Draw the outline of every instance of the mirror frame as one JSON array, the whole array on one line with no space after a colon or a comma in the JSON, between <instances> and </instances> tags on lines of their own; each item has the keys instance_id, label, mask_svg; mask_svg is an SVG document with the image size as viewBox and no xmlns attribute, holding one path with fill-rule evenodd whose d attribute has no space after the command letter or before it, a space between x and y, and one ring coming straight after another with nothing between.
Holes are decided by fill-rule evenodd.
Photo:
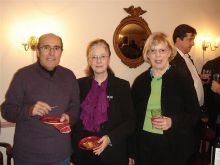
<instances>
[{"instance_id":1,"label":"mirror frame","mask_svg":"<svg viewBox=\"0 0 220 165\"><path fill-rule=\"evenodd\" d=\"M144 33L147 35L147 39L151 33L151 31L147 23L140 15L144 14L147 11L142 10L140 7L134 8L134 6L130 6L129 8L124 8L125 11L131 15L123 19L117 27L114 33L113 40L113 44L115 51L117 55L121 60L124 64L131 68L135 68L140 65L144 62L143 56L142 55L139 57L135 59L131 59L126 57L121 51L119 47L119 42L118 37L120 33L124 27L130 24L134 24L138 25L143 28Z\"/></svg>"}]
</instances>

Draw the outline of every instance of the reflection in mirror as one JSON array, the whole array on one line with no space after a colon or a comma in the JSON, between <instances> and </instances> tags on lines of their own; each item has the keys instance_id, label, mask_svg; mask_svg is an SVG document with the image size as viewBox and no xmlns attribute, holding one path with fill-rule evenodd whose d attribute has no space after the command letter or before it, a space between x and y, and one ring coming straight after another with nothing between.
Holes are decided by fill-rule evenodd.
<instances>
[{"instance_id":1,"label":"reflection in mirror","mask_svg":"<svg viewBox=\"0 0 220 165\"><path fill-rule=\"evenodd\" d=\"M141 17L139 16L146 12L146 11L142 10L140 7L134 8L134 6L130 6L129 8L124 8L125 11L131 15L129 16L128 16L122 20L116 29L114 33L113 42L116 53L123 63L130 67L130 68L134 68L138 66L144 62L142 55L142 52L144 44L146 40L151 33L151 32L146 21Z\"/></svg>"},{"instance_id":2,"label":"reflection in mirror","mask_svg":"<svg viewBox=\"0 0 220 165\"><path fill-rule=\"evenodd\" d=\"M143 47L146 39L147 39L148 36L145 34L144 30L140 25L134 24L129 24L125 26L121 29L121 30L118 36L118 41L119 41L118 45L121 51L126 57L130 59L134 59L139 58L142 54Z\"/></svg>"}]
</instances>

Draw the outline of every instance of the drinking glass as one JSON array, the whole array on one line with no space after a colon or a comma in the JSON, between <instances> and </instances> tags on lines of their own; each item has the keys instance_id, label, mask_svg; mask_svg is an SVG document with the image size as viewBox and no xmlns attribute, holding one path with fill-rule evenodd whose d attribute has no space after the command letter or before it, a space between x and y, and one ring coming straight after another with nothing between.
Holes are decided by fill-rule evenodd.
<instances>
[{"instance_id":1,"label":"drinking glass","mask_svg":"<svg viewBox=\"0 0 220 165\"><path fill-rule=\"evenodd\" d=\"M213 74L213 80L214 80L220 83L220 74Z\"/></svg>"},{"instance_id":2,"label":"drinking glass","mask_svg":"<svg viewBox=\"0 0 220 165\"><path fill-rule=\"evenodd\" d=\"M202 72L201 77L201 81L202 79L203 83L208 83L211 77L211 70L209 69L203 69Z\"/></svg>"},{"instance_id":3,"label":"drinking glass","mask_svg":"<svg viewBox=\"0 0 220 165\"><path fill-rule=\"evenodd\" d=\"M161 109L151 109L151 121L152 121L157 118L160 118L161 116ZM153 125L152 128L154 129Z\"/></svg>"}]
</instances>

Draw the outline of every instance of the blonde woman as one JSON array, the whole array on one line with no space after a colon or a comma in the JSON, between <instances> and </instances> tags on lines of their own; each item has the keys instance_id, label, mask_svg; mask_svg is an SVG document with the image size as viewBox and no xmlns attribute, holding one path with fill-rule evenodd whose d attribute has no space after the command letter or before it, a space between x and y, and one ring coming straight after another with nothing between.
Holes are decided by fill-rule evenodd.
<instances>
[{"instance_id":1,"label":"blonde woman","mask_svg":"<svg viewBox=\"0 0 220 165\"><path fill-rule=\"evenodd\" d=\"M81 107L80 120L76 128L74 128L73 141L75 144L75 164L80 165L128 165L127 148L126 146L127 142L127 137L134 131L134 121L133 106L130 91L130 87L127 81L115 77L109 66L111 52L108 43L102 39L93 40L88 46L87 51L87 60L88 64L87 73L87 77L81 78L78 80L80 89L80 95ZM87 137L90 136L96 136L100 137L99 143L100 145L91 150L87 150L79 149L78 144L81 138Z\"/></svg>"},{"instance_id":2,"label":"blonde woman","mask_svg":"<svg viewBox=\"0 0 220 165\"><path fill-rule=\"evenodd\" d=\"M175 57L176 51L168 38L164 33L158 32L151 34L147 40L144 47L143 54L144 60L152 66L149 69L136 78L132 87L132 93L134 108L137 114L137 126L134 141L136 144L134 152L129 160L129 164L146 165L186 165L190 154L190 148L194 143L193 129L199 118L199 105L193 85L188 83L188 78L183 73L179 74L175 68L170 65L170 61ZM154 117L154 110L159 110L159 114Z\"/></svg>"}]
</instances>

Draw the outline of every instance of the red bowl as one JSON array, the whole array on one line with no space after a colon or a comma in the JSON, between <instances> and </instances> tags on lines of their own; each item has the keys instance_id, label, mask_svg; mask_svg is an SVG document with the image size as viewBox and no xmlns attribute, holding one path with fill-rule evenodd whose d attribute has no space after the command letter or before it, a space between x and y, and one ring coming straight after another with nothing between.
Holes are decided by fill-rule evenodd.
<instances>
[{"instance_id":1,"label":"red bowl","mask_svg":"<svg viewBox=\"0 0 220 165\"><path fill-rule=\"evenodd\" d=\"M80 140L78 144L79 148L83 149L84 150L92 150L101 144L98 143L98 141L100 138L101 137L93 136L89 136L87 137L86 137Z\"/></svg>"}]
</instances>

